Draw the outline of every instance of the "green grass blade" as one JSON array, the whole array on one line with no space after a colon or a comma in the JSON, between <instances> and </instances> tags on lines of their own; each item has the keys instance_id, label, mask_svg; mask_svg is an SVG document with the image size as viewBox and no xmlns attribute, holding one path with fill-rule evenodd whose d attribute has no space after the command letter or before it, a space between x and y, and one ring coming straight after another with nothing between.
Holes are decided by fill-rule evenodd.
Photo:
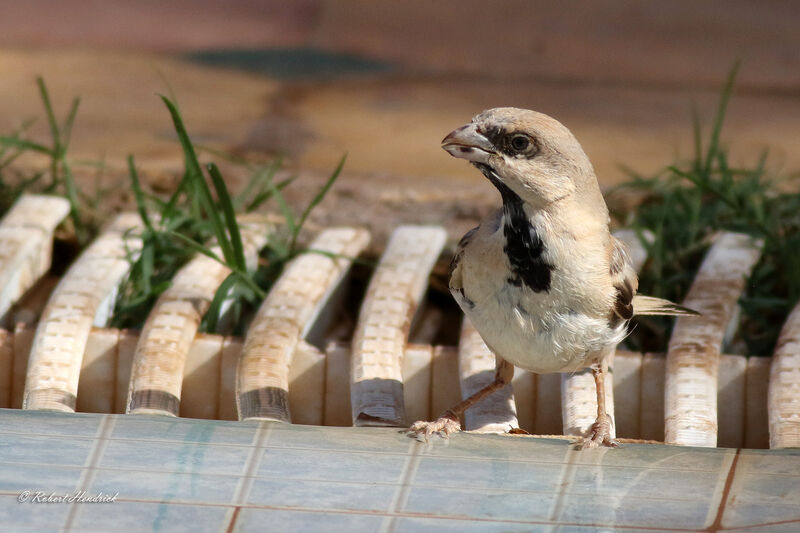
<instances>
[{"instance_id":1,"label":"green grass blade","mask_svg":"<svg viewBox=\"0 0 800 533\"><path fill-rule=\"evenodd\" d=\"M167 231L166 233L171 237L179 241L188 247L224 265L227 265L226 261L222 258L221 258L209 248L176 231Z\"/></svg>"},{"instance_id":2,"label":"green grass blade","mask_svg":"<svg viewBox=\"0 0 800 533\"><path fill-rule=\"evenodd\" d=\"M267 183L272 181L275 174L282 164L282 160L278 158L271 164L265 167L261 167L254 172L244 189L234 198L234 205L237 210L241 209L248 201L252 197L261 195Z\"/></svg>"},{"instance_id":3,"label":"green grass blade","mask_svg":"<svg viewBox=\"0 0 800 533\"><path fill-rule=\"evenodd\" d=\"M51 135L53 142L53 147L54 157L61 157L61 139L60 132L48 91L45 83L42 77L40 75L36 80L37 86L39 90L40 96L44 106Z\"/></svg>"},{"instance_id":4,"label":"green grass blade","mask_svg":"<svg viewBox=\"0 0 800 533\"><path fill-rule=\"evenodd\" d=\"M149 216L147 210L147 205L144 192L143 192L135 165L133 155L129 155L127 159L128 168L137 209L144 225L149 232L154 232L154 230Z\"/></svg>"},{"instance_id":5,"label":"green grass blade","mask_svg":"<svg viewBox=\"0 0 800 533\"><path fill-rule=\"evenodd\" d=\"M222 177L217 166L212 163L207 166L210 175L221 207L224 215L230 241L234 263L238 270L245 271L247 270L242 240L232 200Z\"/></svg>"},{"instance_id":6,"label":"green grass blade","mask_svg":"<svg viewBox=\"0 0 800 533\"><path fill-rule=\"evenodd\" d=\"M377 267L377 262L373 260L363 259L358 257L348 256L349 255L335 253L324 250L312 248L305 248L298 253L301 254L315 254L324 256L333 259L343 259L356 264L372 267Z\"/></svg>"},{"instance_id":7,"label":"green grass blade","mask_svg":"<svg viewBox=\"0 0 800 533\"><path fill-rule=\"evenodd\" d=\"M302 213L299 221L292 232L291 242L289 247L291 251L295 250L297 240L299 233L312 210L322 201L339 176L347 158L347 153L341 159L338 165L331 175L326 181Z\"/></svg>"},{"instance_id":8,"label":"green grass blade","mask_svg":"<svg viewBox=\"0 0 800 533\"><path fill-rule=\"evenodd\" d=\"M281 192L273 182L267 183L267 187L270 192L272 197L274 197L281 213L284 217L290 235L294 235L296 228L296 224L294 215L285 198Z\"/></svg>"},{"instance_id":9,"label":"green grass blade","mask_svg":"<svg viewBox=\"0 0 800 533\"><path fill-rule=\"evenodd\" d=\"M217 289L206 313L203 319L203 329L209 333L216 333L217 328L222 306L230 294L232 289L236 286L239 280L236 274L232 272L223 281Z\"/></svg>"},{"instance_id":10,"label":"green grass blade","mask_svg":"<svg viewBox=\"0 0 800 533\"><path fill-rule=\"evenodd\" d=\"M204 209L209 219L226 263L230 266L235 264L232 246L226 234L224 225L219 215L207 184L204 178L197 156L177 108L167 97L160 95L169 111L177 134L184 153L188 181L192 182L192 189L196 195L197 200Z\"/></svg>"},{"instance_id":11,"label":"green grass blade","mask_svg":"<svg viewBox=\"0 0 800 533\"><path fill-rule=\"evenodd\" d=\"M138 279L142 286L142 292L149 295L152 291L152 282L155 263L155 251L153 246L145 244L142 249L139 261L139 269L140 275Z\"/></svg>"},{"instance_id":12,"label":"green grass blade","mask_svg":"<svg viewBox=\"0 0 800 533\"><path fill-rule=\"evenodd\" d=\"M706 173L710 172L712 163L719 149L719 141L726 114L729 101L733 91L733 88L740 64L737 60L729 73L721 95L714 121L709 145L705 160L704 166Z\"/></svg>"},{"instance_id":13,"label":"green grass blade","mask_svg":"<svg viewBox=\"0 0 800 533\"><path fill-rule=\"evenodd\" d=\"M254 169L254 165L244 157L237 155L205 145L195 144L195 148L197 151L206 153L218 157L236 165L250 169Z\"/></svg>"},{"instance_id":14,"label":"green grass blade","mask_svg":"<svg viewBox=\"0 0 800 533\"><path fill-rule=\"evenodd\" d=\"M61 141L65 151L69 145L72 131L74 123L80 103L80 98L74 98L67 116L61 130L62 139Z\"/></svg>"},{"instance_id":15,"label":"green grass blade","mask_svg":"<svg viewBox=\"0 0 800 533\"><path fill-rule=\"evenodd\" d=\"M13 136L0 136L0 144L4 146L23 150L27 150L36 152L51 156L53 156L53 151L52 149L40 144Z\"/></svg>"},{"instance_id":16,"label":"green grass blade","mask_svg":"<svg viewBox=\"0 0 800 533\"><path fill-rule=\"evenodd\" d=\"M1 139L9 139L20 140L21 135L34 123L35 120L29 119L24 121L21 125L8 136L0 136L0 158L1 160L4 156L12 146L4 144ZM48 150L46 147L40 146L46 150ZM19 150L20 148L13 147Z\"/></svg>"},{"instance_id":17,"label":"green grass blade","mask_svg":"<svg viewBox=\"0 0 800 533\"><path fill-rule=\"evenodd\" d=\"M249 203L244 208L246 212L252 212L273 196L273 192L270 188L261 192ZM293 176L275 184L275 188L279 191L281 191L295 180L298 176Z\"/></svg>"},{"instance_id":18,"label":"green grass blade","mask_svg":"<svg viewBox=\"0 0 800 533\"><path fill-rule=\"evenodd\" d=\"M703 157L702 142L702 129L699 114L696 106L693 102L691 110L693 131L694 149L694 162L701 162ZM695 165L695 171L699 171L702 170Z\"/></svg>"},{"instance_id":19,"label":"green grass blade","mask_svg":"<svg viewBox=\"0 0 800 533\"><path fill-rule=\"evenodd\" d=\"M81 243L85 243L91 238L87 232L81 214L81 210L78 190L67 159L62 159L61 163L61 167L63 171L64 179L64 185L66 196L70 204L70 216L75 227L77 239Z\"/></svg>"}]
</instances>

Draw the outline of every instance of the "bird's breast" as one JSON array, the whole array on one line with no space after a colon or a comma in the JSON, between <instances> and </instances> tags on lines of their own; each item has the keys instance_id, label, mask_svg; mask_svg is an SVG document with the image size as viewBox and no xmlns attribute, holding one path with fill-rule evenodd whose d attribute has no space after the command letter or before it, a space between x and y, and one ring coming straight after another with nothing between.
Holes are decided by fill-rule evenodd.
<instances>
[{"instance_id":1,"label":"bird's breast","mask_svg":"<svg viewBox=\"0 0 800 533\"><path fill-rule=\"evenodd\" d=\"M516 366L540 373L573 371L588 366L587 361L599 351L622 339L625 327L611 329L605 316L598 316L583 306L584 301L570 265L558 260L559 247L547 240L550 235L531 224L525 235L520 224L508 224L508 216L505 210L500 224L481 226L465 248L460 259L460 291L451 291L464 312L493 351Z\"/></svg>"}]
</instances>

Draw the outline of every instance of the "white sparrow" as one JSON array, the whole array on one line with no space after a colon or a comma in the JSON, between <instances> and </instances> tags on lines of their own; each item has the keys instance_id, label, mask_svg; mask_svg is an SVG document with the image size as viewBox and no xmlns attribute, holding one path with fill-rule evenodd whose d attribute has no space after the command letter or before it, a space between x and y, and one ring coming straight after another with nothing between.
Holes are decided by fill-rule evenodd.
<instances>
[{"instance_id":1,"label":"white sparrow","mask_svg":"<svg viewBox=\"0 0 800 533\"><path fill-rule=\"evenodd\" d=\"M638 280L624 245L610 234L608 211L590 161L569 129L545 114L517 108L495 108L480 113L468 124L445 136L441 146L455 157L469 160L499 191L504 205L461 239L451 264L449 287L458 304L497 357L496 381L452 408L434 422L417 422L410 428L414 434L449 433L460 429L459 419L464 410L510 382L514 365L538 373L572 372L591 366L597 388L599 414L583 447L616 446L610 435L611 421L605 410L603 360L626 335L628 321L635 315L674 315L697 314L668 301L636 294Z\"/></svg>"}]
</instances>

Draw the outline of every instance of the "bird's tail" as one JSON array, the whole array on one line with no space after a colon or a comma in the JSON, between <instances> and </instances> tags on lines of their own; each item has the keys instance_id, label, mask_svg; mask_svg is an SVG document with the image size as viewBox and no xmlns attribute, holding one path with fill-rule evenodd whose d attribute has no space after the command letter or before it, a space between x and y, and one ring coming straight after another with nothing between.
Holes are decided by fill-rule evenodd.
<instances>
[{"instance_id":1,"label":"bird's tail","mask_svg":"<svg viewBox=\"0 0 800 533\"><path fill-rule=\"evenodd\" d=\"M634 311L634 315L656 315L679 316L699 316L700 313L691 309L679 305L667 300L659 298L636 294L632 302Z\"/></svg>"}]
</instances>

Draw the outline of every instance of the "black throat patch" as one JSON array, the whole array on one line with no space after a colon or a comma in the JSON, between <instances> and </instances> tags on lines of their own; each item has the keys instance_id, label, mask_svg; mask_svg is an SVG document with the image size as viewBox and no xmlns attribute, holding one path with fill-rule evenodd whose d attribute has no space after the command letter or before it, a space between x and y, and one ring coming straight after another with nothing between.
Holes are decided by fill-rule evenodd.
<instances>
[{"instance_id":1,"label":"black throat patch","mask_svg":"<svg viewBox=\"0 0 800 533\"><path fill-rule=\"evenodd\" d=\"M535 292L548 292L551 284L551 274L554 267L545 260L543 256L545 249L543 242L524 211L522 199L500 180L492 168L484 163L473 163L484 174L499 191L502 197L504 212L504 225L503 229L506 242L504 250L509 259L512 275L507 281L516 286L525 285Z\"/></svg>"}]
</instances>

